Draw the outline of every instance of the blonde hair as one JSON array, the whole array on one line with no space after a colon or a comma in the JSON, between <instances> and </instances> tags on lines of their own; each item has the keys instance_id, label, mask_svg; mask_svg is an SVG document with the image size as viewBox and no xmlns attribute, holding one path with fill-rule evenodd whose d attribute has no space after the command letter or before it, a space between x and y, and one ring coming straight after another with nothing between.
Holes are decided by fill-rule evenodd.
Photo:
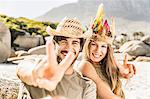
<instances>
[{"instance_id":1,"label":"blonde hair","mask_svg":"<svg viewBox=\"0 0 150 99\"><path fill-rule=\"evenodd\" d=\"M101 67L99 68L103 70L103 73L102 73L107 80L109 85L110 85L110 87L114 94L115 94L123 98L125 98L124 93L121 87L122 87L122 84L119 78L119 70L116 65L114 61L113 53L113 49L110 44L108 44L107 53L105 57L103 57L105 58L101 60L101 65L103 66L99 66ZM93 41L103 41L100 36L96 35L93 35L91 38L87 39L83 48L83 59L89 61L91 63L93 62L91 61L89 56L90 54L89 50L90 48L90 43Z\"/></svg>"}]
</instances>

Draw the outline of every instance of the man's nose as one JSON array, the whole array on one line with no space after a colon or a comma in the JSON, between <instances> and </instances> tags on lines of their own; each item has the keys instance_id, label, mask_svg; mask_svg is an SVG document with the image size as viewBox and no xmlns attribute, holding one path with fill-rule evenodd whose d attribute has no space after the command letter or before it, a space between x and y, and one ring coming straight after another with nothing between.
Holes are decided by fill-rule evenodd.
<instances>
[{"instance_id":1,"label":"man's nose","mask_svg":"<svg viewBox=\"0 0 150 99\"><path fill-rule=\"evenodd\" d=\"M69 49L73 49L74 47L72 43L68 43Z\"/></svg>"},{"instance_id":2,"label":"man's nose","mask_svg":"<svg viewBox=\"0 0 150 99\"><path fill-rule=\"evenodd\" d=\"M66 49L72 49L73 47L72 43L67 43L66 45Z\"/></svg>"}]
</instances>

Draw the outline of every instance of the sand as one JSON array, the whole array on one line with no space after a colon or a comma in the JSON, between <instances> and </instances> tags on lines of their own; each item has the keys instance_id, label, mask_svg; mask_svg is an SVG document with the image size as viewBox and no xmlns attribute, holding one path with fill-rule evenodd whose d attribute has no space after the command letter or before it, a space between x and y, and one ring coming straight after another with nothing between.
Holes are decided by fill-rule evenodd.
<instances>
[{"instance_id":1,"label":"sand","mask_svg":"<svg viewBox=\"0 0 150 99\"><path fill-rule=\"evenodd\" d=\"M123 83L123 88L125 92L126 98L127 99L150 99L150 62L130 62L132 63L136 66L137 72L137 74L128 81L124 80L122 81ZM16 99L16 94L17 96L19 82L18 78L17 78L15 73L16 67L16 65L9 64L0 64L0 99Z\"/></svg>"},{"instance_id":2,"label":"sand","mask_svg":"<svg viewBox=\"0 0 150 99\"><path fill-rule=\"evenodd\" d=\"M126 95L126 99L150 99L150 62L130 62L132 63L136 66L137 72L138 73L129 80L130 81L123 80L123 87Z\"/></svg>"}]
</instances>

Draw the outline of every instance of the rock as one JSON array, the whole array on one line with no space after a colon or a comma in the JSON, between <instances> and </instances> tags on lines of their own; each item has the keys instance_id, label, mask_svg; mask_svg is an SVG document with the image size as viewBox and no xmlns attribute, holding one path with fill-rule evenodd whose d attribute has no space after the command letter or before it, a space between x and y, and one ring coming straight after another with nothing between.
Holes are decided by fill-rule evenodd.
<instances>
[{"instance_id":1,"label":"rock","mask_svg":"<svg viewBox=\"0 0 150 99\"><path fill-rule=\"evenodd\" d=\"M136 58L135 61L139 61L137 62L141 61L146 62L150 62L150 57L142 56L140 56Z\"/></svg>"},{"instance_id":2,"label":"rock","mask_svg":"<svg viewBox=\"0 0 150 99\"><path fill-rule=\"evenodd\" d=\"M127 53L130 55L135 56L145 56L150 53L150 46L140 41L130 41L126 43L122 46L121 47L119 50L120 52Z\"/></svg>"},{"instance_id":3,"label":"rock","mask_svg":"<svg viewBox=\"0 0 150 99\"><path fill-rule=\"evenodd\" d=\"M128 48L132 46L134 43L138 43L140 41L132 40L134 41L130 41L125 43L119 48L119 52L122 52L120 53L125 52L127 52L125 51L129 49Z\"/></svg>"},{"instance_id":4,"label":"rock","mask_svg":"<svg viewBox=\"0 0 150 99\"><path fill-rule=\"evenodd\" d=\"M15 53L17 56L17 57L29 55L27 51L21 50L20 51L16 51Z\"/></svg>"},{"instance_id":5,"label":"rock","mask_svg":"<svg viewBox=\"0 0 150 99\"><path fill-rule=\"evenodd\" d=\"M145 55L148 57L150 57L150 53L149 53Z\"/></svg>"},{"instance_id":6,"label":"rock","mask_svg":"<svg viewBox=\"0 0 150 99\"><path fill-rule=\"evenodd\" d=\"M145 36L140 40L143 42L149 45L150 45L150 36Z\"/></svg>"},{"instance_id":7,"label":"rock","mask_svg":"<svg viewBox=\"0 0 150 99\"><path fill-rule=\"evenodd\" d=\"M9 29L1 22L0 23L0 62L2 62L6 61L7 58L10 57L11 51L11 37Z\"/></svg>"},{"instance_id":8,"label":"rock","mask_svg":"<svg viewBox=\"0 0 150 99\"><path fill-rule=\"evenodd\" d=\"M11 63L17 64L21 62L20 61L24 60L25 59L38 59L36 58L40 59L45 58L46 55L24 55L26 56L13 57L7 59L8 62Z\"/></svg>"},{"instance_id":9,"label":"rock","mask_svg":"<svg viewBox=\"0 0 150 99\"><path fill-rule=\"evenodd\" d=\"M15 50L13 49L11 49L11 53L10 57L16 57L18 55L15 54Z\"/></svg>"},{"instance_id":10,"label":"rock","mask_svg":"<svg viewBox=\"0 0 150 99\"><path fill-rule=\"evenodd\" d=\"M123 35L120 35L116 37L115 38L113 42L113 44L118 50L122 44L123 45L126 41L127 42L128 41L128 37Z\"/></svg>"},{"instance_id":11,"label":"rock","mask_svg":"<svg viewBox=\"0 0 150 99\"><path fill-rule=\"evenodd\" d=\"M46 46L44 45L40 45L42 46L35 47L28 50L28 53L32 55L34 54L41 55L39 54L44 54L45 56L46 52Z\"/></svg>"},{"instance_id":12,"label":"rock","mask_svg":"<svg viewBox=\"0 0 150 99\"><path fill-rule=\"evenodd\" d=\"M20 45L18 46L21 47L28 49L38 46L44 44L44 40L42 36L38 35L34 36L26 35L22 36L19 36L15 39L14 44Z\"/></svg>"}]
</instances>

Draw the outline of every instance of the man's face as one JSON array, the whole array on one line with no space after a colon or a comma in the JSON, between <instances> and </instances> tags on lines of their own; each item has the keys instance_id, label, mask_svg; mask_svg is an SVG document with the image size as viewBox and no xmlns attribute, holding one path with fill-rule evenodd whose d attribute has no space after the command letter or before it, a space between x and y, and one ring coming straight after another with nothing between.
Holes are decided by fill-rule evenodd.
<instances>
[{"instance_id":1,"label":"man's face","mask_svg":"<svg viewBox=\"0 0 150 99\"><path fill-rule=\"evenodd\" d=\"M70 50L72 50L77 58L78 55L80 50L80 39L76 38L63 38L62 40L58 41L59 46L58 51L58 55L61 60L65 58L65 57L69 51Z\"/></svg>"}]
</instances>

